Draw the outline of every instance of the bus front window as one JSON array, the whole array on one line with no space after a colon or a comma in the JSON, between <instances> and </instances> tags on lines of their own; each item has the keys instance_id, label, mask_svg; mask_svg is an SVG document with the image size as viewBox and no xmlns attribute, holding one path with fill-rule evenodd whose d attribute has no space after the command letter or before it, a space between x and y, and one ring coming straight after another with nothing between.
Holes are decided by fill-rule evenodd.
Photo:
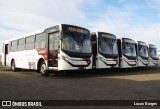
<instances>
[{"instance_id":1,"label":"bus front window","mask_svg":"<svg viewBox=\"0 0 160 109\"><path fill-rule=\"evenodd\" d=\"M117 45L116 44L116 40L115 39L107 38L100 38L99 43L99 52L106 54L112 55L110 54L118 55Z\"/></svg>"},{"instance_id":2,"label":"bus front window","mask_svg":"<svg viewBox=\"0 0 160 109\"><path fill-rule=\"evenodd\" d=\"M69 52L82 53L91 53L91 44L90 37L91 36L82 34L70 33L70 34L68 33L63 35L62 44L62 49Z\"/></svg>"},{"instance_id":3,"label":"bus front window","mask_svg":"<svg viewBox=\"0 0 160 109\"><path fill-rule=\"evenodd\" d=\"M147 46L140 45L142 46L138 47L140 48L139 51L139 55L142 57L148 57L148 50Z\"/></svg>"},{"instance_id":4,"label":"bus front window","mask_svg":"<svg viewBox=\"0 0 160 109\"><path fill-rule=\"evenodd\" d=\"M88 36L84 37L84 38L81 45L82 45L82 53L91 53L92 52L91 49L91 41L89 36Z\"/></svg>"},{"instance_id":5,"label":"bus front window","mask_svg":"<svg viewBox=\"0 0 160 109\"><path fill-rule=\"evenodd\" d=\"M157 56L157 49L155 48L150 48L149 53L150 51L150 56L154 58L158 57Z\"/></svg>"},{"instance_id":6,"label":"bus front window","mask_svg":"<svg viewBox=\"0 0 160 109\"><path fill-rule=\"evenodd\" d=\"M135 45L134 43L125 43L124 48L124 52L126 56L134 56L135 58L136 54Z\"/></svg>"}]
</instances>

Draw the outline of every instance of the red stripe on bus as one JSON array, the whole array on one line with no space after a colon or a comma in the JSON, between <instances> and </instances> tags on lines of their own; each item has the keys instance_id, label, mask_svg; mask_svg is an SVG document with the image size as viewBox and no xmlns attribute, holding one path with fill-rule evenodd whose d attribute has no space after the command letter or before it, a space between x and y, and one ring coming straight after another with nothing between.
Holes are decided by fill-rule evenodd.
<instances>
[{"instance_id":1,"label":"red stripe on bus","mask_svg":"<svg viewBox=\"0 0 160 109\"><path fill-rule=\"evenodd\" d=\"M48 49L46 48L40 48L36 49L36 50L40 56L41 54L43 58L45 60L49 59L48 58Z\"/></svg>"}]
</instances>

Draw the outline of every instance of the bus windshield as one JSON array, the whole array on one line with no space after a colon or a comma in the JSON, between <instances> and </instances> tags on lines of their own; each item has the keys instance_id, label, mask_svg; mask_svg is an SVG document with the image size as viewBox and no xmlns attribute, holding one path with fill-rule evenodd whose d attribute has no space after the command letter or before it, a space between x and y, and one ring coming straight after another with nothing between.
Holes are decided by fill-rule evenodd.
<instances>
[{"instance_id":1,"label":"bus windshield","mask_svg":"<svg viewBox=\"0 0 160 109\"><path fill-rule=\"evenodd\" d=\"M62 49L69 52L82 53L89 53L93 52L91 50L91 43L90 36L87 34L78 33L74 32L66 32L68 33L63 33L62 45Z\"/></svg>"},{"instance_id":2,"label":"bus windshield","mask_svg":"<svg viewBox=\"0 0 160 109\"><path fill-rule=\"evenodd\" d=\"M134 43L125 42L124 45L124 54L127 56L134 56L135 58L136 54L135 45Z\"/></svg>"},{"instance_id":3,"label":"bus windshield","mask_svg":"<svg viewBox=\"0 0 160 109\"><path fill-rule=\"evenodd\" d=\"M148 57L148 47L143 45L139 45L139 56L144 57Z\"/></svg>"},{"instance_id":4,"label":"bus windshield","mask_svg":"<svg viewBox=\"0 0 160 109\"><path fill-rule=\"evenodd\" d=\"M116 39L108 38L100 37L99 42L99 52L106 54L113 55L111 54L115 55L118 55L118 53Z\"/></svg>"},{"instance_id":5,"label":"bus windshield","mask_svg":"<svg viewBox=\"0 0 160 109\"><path fill-rule=\"evenodd\" d=\"M156 58L157 56L157 49L155 48L150 48L149 53L151 57Z\"/></svg>"}]
</instances>

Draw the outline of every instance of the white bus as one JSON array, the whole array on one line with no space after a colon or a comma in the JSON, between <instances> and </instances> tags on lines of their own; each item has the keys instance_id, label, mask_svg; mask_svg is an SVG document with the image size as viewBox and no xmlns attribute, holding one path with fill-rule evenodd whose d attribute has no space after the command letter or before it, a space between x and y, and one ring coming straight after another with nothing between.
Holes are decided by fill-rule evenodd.
<instances>
[{"instance_id":1,"label":"white bus","mask_svg":"<svg viewBox=\"0 0 160 109\"><path fill-rule=\"evenodd\" d=\"M10 66L13 71L15 71L19 68L26 69L32 69L37 70L44 76L49 74L48 70L54 70L58 71L69 70L92 69L92 51L90 35L90 31L87 29L80 27L71 25L61 24L60 24L37 32L25 35L6 41L3 43L2 64L5 66Z\"/></svg>"},{"instance_id":2,"label":"white bus","mask_svg":"<svg viewBox=\"0 0 160 109\"><path fill-rule=\"evenodd\" d=\"M91 33L92 46L93 58L93 68L99 69L106 68L111 68L118 67L119 57L118 59L118 54L117 43L116 36L112 34L103 32L95 32Z\"/></svg>"},{"instance_id":3,"label":"white bus","mask_svg":"<svg viewBox=\"0 0 160 109\"><path fill-rule=\"evenodd\" d=\"M147 67L149 62L148 48L148 46L145 42L139 41L137 41L137 46L136 44L137 48L136 46L137 52L137 67Z\"/></svg>"},{"instance_id":4,"label":"white bus","mask_svg":"<svg viewBox=\"0 0 160 109\"><path fill-rule=\"evenodd\" d=\"M158 66L158 60L157 49L155 45L151 44L149 44L149 52L148 50L149 54L149 66Z\"/></svg>"},{"instance_id":5,"label":"white bus","mask_svg":"<svg viewBox=\"0 0 160 109\"><path fill-rule=\"evenodd\" d=\"M126 68L137 67L137 59L136 46L135 41L131 39L127 38L120 38L122 39L117 39L118 50L119 56L119 67L122 68Z\"/></svg>"}]
</instances>

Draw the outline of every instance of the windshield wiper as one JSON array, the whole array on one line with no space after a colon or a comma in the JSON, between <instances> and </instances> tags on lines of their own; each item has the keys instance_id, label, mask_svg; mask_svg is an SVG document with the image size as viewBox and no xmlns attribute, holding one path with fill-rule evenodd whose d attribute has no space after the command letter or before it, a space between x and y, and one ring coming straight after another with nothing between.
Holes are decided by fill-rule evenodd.
<instances>
[{"instance_id":1,"label":"windshield wiper","mask_svg":"<svg viewBox=\"0 0 160 109\"><path fill-rule=\"evenodd\" d=\"M71 35L78 44L79 44L79 42L75 37L72 32Z\"/></svg>"}]
</instances>

